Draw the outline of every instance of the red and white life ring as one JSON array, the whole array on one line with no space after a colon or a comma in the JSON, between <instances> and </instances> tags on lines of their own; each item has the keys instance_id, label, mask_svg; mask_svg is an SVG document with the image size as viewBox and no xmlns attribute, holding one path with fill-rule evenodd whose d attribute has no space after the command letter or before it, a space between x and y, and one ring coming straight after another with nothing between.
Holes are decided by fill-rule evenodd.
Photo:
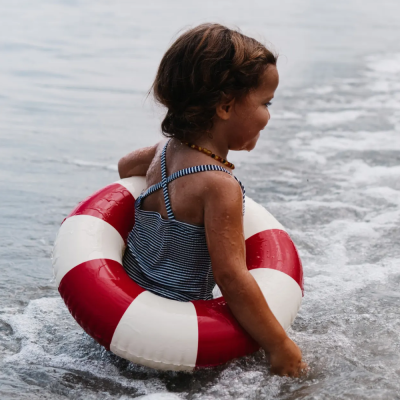
<instances>
[{"instance_id":1,"label":"red and white life ring","mask_svg":"<svg viewBox=\"0 0 400 400\"><path fill-rule=\"evenodd\" d=\"M240 326L231 313L222 296L208 301L179 302L160 297L143 289L129 278L122 266L122 258L127 237L134 224L134 201L145 187L145 178L133 177L118 181L100 190L80 203L64 221L58 233L53 252L53 264L56 282L60 293L72 315L85 331L108 350L130 361L158 369L188 371L201 367L215 366L258 350L259 346ZM302 265L293 242L282 226L268 211L247 197L244 224L247 266L259 285L273 313L285 329L292 324L302 301L303 278Z\"/></svg>"}]
</instances>

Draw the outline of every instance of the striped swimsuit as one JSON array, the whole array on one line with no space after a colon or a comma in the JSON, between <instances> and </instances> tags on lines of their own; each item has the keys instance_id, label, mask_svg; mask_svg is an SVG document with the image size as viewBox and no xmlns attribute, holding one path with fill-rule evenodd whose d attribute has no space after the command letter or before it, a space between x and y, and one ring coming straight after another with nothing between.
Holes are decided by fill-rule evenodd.
<instances>
[{"instance_id":1,"label":"striped swimsuit","mask_svg":"<svg viewBox=\"0 0 400 400\"><path fill-rule=\"evenodd\" d=\"M204 226L196 226L176 220L171 207L168 191L168 183L180 177L195 173L209 171L220 171L231 174L228 170L216 165L202 165L180 170L167 177L166 168L166 151L169 140L163 148L161 159L161 169L162 181L150 187L139 196L135 203L135 224L128 237L127 246L123 260L123 265L127 273L134 281L145 289L163 297L179 301L204 300L212 299L212 291L215 285L211 265L210 257L207 246ZM141 203L144 198L159 189L163 190L168 219L163 219L158 212L141 210ZM239 180L235 177L242 189L243 197L243 213L244 209L245 190Z\"/></svg>"}]
</instances>

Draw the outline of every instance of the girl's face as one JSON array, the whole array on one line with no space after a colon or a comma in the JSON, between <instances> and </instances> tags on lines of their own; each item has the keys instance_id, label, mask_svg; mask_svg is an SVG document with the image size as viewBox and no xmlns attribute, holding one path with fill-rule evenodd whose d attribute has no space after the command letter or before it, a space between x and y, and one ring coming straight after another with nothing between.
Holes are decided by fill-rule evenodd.
<instances>
[{"instance_id":1,"label":"girl's face","mask_svg":"<svg viewBox=\"0 0 400 400\"><path fill-rule=\"evenodd\" d=\"M228 134L228 144L230 150L251 150L255 147L260 135L260 131L264 129L270 118L270 113L268 108L279 83L279 75L277 69L274 65L269 65L263 75L259 86L242 99L234 101L230 111L230 115L226 122L229 126L226 126Z\"/></svg>"}]
</instances>

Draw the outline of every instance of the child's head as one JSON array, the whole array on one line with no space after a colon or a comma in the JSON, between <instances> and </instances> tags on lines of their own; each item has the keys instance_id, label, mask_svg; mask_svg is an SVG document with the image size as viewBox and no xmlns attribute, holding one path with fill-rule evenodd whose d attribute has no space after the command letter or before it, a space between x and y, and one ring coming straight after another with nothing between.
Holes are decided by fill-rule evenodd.
<instances>
[{"instance_id":1,"label":"child's head","mask_svg":"<svg viewBox=\"0 0 400 400\"><path fill-rule=\"evenodd\" d=\"M218 24L202 24L182 34L173 44L166 53L161 61L153 87L155 99L169 109L162 123L162 131L166 136L189 141L197 138L212 128L217 107L220 103L235 99L241 99L258 87L268 65L276 65L277 57L263 45L254 39L246 36L239 32Z\"/></svg>"}]
</instances>

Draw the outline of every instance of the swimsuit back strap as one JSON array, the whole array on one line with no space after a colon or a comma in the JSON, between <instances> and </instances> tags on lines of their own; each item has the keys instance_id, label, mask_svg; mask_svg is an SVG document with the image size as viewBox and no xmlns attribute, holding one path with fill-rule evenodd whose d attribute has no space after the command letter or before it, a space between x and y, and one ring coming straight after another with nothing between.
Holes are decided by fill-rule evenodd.
<instances>
[{"instance_id":1,"label":"swimsuit back strap","mask_svg":"<svg viewBox=\"0 0 400 400\"><path fill-rule=\"evenodd\" d=\"M142 200L149 195L158 190L162 188L162 182L158 182L158 183L151 186L139 196L137 200Z\"/></svg>"},{"instance_id":2,"label":"swimsuit back strap","mask_svg":"<svg viewBox=\"0 0 400 400\"><path fill-rule=\"evenodd\" d=\"M166 207L168 218L173 220L175 219L171 206L168 191L168 183L167 179L166 162L166 153L167 147L170 141L171 140L168 140L163 149L161 156L161 176L162 178L161 183L163 191L165 205Z\"/></svg>"},{"instance_id":3,"label":"swimsuit back strap","mask_svg":"<svg viewBox=\"0 0 400 400\"><path fill-rule=\"evenodd\" d=\"M200 172L213 171L219 171L227 173L235 178L235 179L239 184L241 188L243 195L243 215L245 208L245 190L241 182L230 172L226 169L220 166L212 164L195 166L180 170L174 173L167 177L166 166L166 151L169 141L169 139L164 147L161 156L161 171L162 181L148 188L144 193L140 195L138 199L139 203L146 197L156 191L162 188L163 190L164 199L167 212L168 218L174 220L175 218L171 206L168 190L168 184L178 178L191 174Z\"/></svg>"},{"instance_id":4,"label":"swimsuit back strap","mask_svg":"<svg viewBox=\"0 0 400 400\"><path fill-rule=\"evenodd\" d=\"M170 175L167 179L167 184L178 178L194 173L198 172L213 171L220 171L225 172L231 175L233 175L224 168L216 165L201 165L199 166L191 167L184 169L178 171ZM151 186L143 193L140 196L141 200L156 191L162 188L162 182L158 182L158 183ZM235 177L236 181L238 179Z\"/></svg>"}]
</instances>

